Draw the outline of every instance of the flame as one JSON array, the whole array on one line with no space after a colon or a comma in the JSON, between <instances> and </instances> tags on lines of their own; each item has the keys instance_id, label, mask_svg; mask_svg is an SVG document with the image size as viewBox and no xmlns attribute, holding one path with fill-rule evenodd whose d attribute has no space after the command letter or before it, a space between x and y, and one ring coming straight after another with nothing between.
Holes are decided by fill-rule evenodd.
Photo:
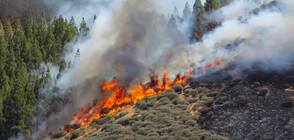
<instances>
[{"instance_id":1,"label":"flame","mask_svg":"<svg viewBox=\"0 0 294 140\"><path fill-rule=\"evenodd\" d=\"M294 92L294 90L293 86L288 87L290 88L285 89L286 92Z\"/></svg>"},{"instance_id":2,"label":"flame","mask_svg":"<svg viewBox=\"0 0 294 140\"><path fill-rule=\"evenodd\" d=\"M105 99L98 101L95 105L90 107L86 109L82 109L72 117L74 118L71 124L77 123L81 123L81 126L91 123L95 119L97 119L105 115L111 115L120 110L123 110L132 106L139 100L144 99L142 98L149 96L153 96L162 93L171 88L175 85L183 83L186 83L186 79L193 76L191 74L191 69L192 68L188 67L188 74L183 74L185 75L178 74L174 80L169 80L169 74L166 68L163 73L162 80L157 80L159 79L159 75L154 74L150 76L150 80L148 85L144 85L141 83L132 88L128 91L125 86L122 85L115 79L109 82L103 81L103 85L101 87L101 91L112 91L111 96L105 98ZM207 69L215 66L221 63L223 59L221 59L213 63L207 65L202 69ZM69 132L73 130L75 128L69 128L65 130Z\"/></svg>"},{"instance_id":3,"label":"flame","mask_svg":"<svg viewBox=\"0 0 294 140\"><path fill-rule=\"evenodd\" d=\"M205 65L202 69L202 70L206 70L210 68L214 67L220 64L221 62L222 64L223 59L220 59L216 61L216 62Z\"/></svg>"},{"instance_id":4,"label":"flame","mask_svg":"<svg viewBox=\"0 0 294 140\"><path fill-rule=\"evenodd\" d=\"M171 89L173 85L184 83L186 79L189 75L184 75L178 74L174 81L172 81L168 80L168 73L166 70L164 73L162 82L161 83L158 79L158 75L151 77L148 86L145 86L142 84L137 85L128 92L124 86L119 85L119 82L114 80L110 82L103 81L104 85L100 88L104 91L113 91L111 96L107 97L103 100L97 102L96 105L91 107L87 109L81 109L77 114L73 115L74 120L70 123L72 124L77 123L81 123L81 126L83 126L90 123L95 119L99 118L104 115L109 115L113 114L118 111L121 110L128 108L136 104L137 100L140 100L147 96L153 96L164 92L168 89ZM102 114L104 113L100 110L107 108L110 110L106 114ZM154 90L156 88L161 90L156 91ZM71 129L66 130L70 132Z\"/></svg>"},{"instance_id":5,"label":"flame","mask_svg":"<svg viewBox=\"0 0 294 140\"><path fill-rule=\"evenodd\" d=\"M104 84L101 88L103 90L109 90L116 86L118 83L119 82L115 81L115 78L114 80L110 82L102 81Z\"/></svg>"}]
</instances>

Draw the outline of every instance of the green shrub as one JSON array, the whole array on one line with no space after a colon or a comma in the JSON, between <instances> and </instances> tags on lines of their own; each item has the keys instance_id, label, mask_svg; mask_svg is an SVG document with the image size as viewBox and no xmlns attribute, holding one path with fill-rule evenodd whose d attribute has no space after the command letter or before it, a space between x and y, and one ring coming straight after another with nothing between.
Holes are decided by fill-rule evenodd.
<instances>
[{"instance_id":1,"label":"green shrub","mask_svg":"<svg viewBox=\"0 0 294 140\"><path fill-rule=\"evenodd\" d=\"M90 126L94 128L96 128L96 130L100 129L101 125L99 125L95 123L91 123Z\"/></svg>"},{"instance_id":2,"label":"green shrub","mask_svg":"<svg viewBox=\"0 0 294 140\"><path fill-rule=\"evenodd\" d=\"M81 134L80 130L74 130L76 131L72 131L71 134L71 139L75 139L79 137Z\"/></svg>"},{"instance_id":3,"label":"green shrub","mask_svg":"<svg viewBox=\"0 0 294 140\"><path fill-rule=\"evenodd\" d=\"M180 84L173 86L174 91L179 93L180 92L181 92L183 88L184 87Z\"/></svg>"},{"instance_id":4,"label":"green shrub","mask_svg":"<svg viewBox=\"0 0 294 140\"><path fill-rule=\"evenodd\" d=\"M128 111L123 111L125 112L121 112L117 117L116 115L115 119L118 119L127 115L128 113Z\"/></svg>"},{"instance_id":5,"label":"green shrub","mask_svg":"<svg viewBox=\"0 0 294 140\"><path fill-rule=\"evenodd\" d=\"M108 115L107 116L103 116L99 119L95 119L91 122L93 123L97 123L95 124L101 125L105 123L110 120L111 120L112 116Z\"/></svg>"},{"instance_id":6,"label":"green shrub","mask_svg":"<svg viewBox=\"0 0 294 140\"><path fill-rule=\"evenodd\" d=\"M187 88L184 92L185 97L190 97L188 96L197 97L195 96L199 93L198 90L190 88L188 90Z\"/></svg>"},{"instance_id":7,"label":"green shrub","mask_svg":"<svg viewBox=\"0 0 294 140\"><path fill-rule=\"evenodd\" d=\"M173 104L175 105L179 104L181 100L178 98L174 98L172 101Z\"/></svg>"},{"instance_id":8,"label":"green shrub","mask_svg":"<svg viewBox=\"0 0 294 140\"><path fill-rule=\"evenodd\" d=\"M198 101L198 99L196 98L188 98L187 101L191 104L192 104Z\"/></svg>"},{"instance_id":9,"label":"green shrub","mask_svg":"<svg viewBox=\"0 0 294 140\"><path fill-rule=\"evenodd\" d=\"M174 137L168 135L164 135L159 138L161 140L172 140Z\"/></svg>"},{"instance_id":10,"label":"green shrub","mask_svg":"<svg viewBox=\"0 0 294 140\"><path fill-rule=\"evenodd\" d=\"M198 90L199 93L208 93L209 91L209 89L205 87L199 87L195 90Z\"/></svg>"},{"instance_id":11,"label":"green shrub","mask_svg":"<svg viewBox=\"0 0 294 140\"><path fill-rule=\"evenodd\" d=\"M125 135L121 138L118 139L122 140L135 140L135 137L131 135Z\"/></svg>"},{"instance_id":12,"label":"green shrub","mask_svg":"<svg viewBox=\"0 0 294 140\"><path fill-rule=\"evenodd\" d=\"M122 134L125 132L125 128L120 124L105 124L102 128L100 135L98 134L99 136L104 133L105 134L109 135L107 136L111 135L115 135Z\"/></svg>"},{"instance_id":13,"label":"green shrub","mask_svg":"<svg viewBox=\"0 0 294 140\"><path fill-rule=\"evenodd\" d=\"M52 137L55 138L60 138L64 136L66 134L62 131L57 131L53 133Z\"/></svg>"},{"instance_id":14,"label":"green shrub","mask_svg":"<svg viewBox=\"0 0 294 140\"><path fill-rule=\"evenodd\" d=\"M154 110L149 110L151 111L144 112L141 117L142 120L154 120L152 119L156 118L156 111Z\"/></svg>"},{"instance_id":15,"label":"green shrub","mask_svg":"<svg viewBox=\"0 0 294 140\"><path fill-rule=\"evenodd\" d=\"M185 125L192 126L192 127L196 125L197 123L197 122L193 120L189 120L185 122Z\"/></svg>"},{"instance_id":16,"label":"green shrub","mask_svg":"<svg viewBox=\"0 0 294 140\"><path fill-rule=\"evenodd\" d=\"M218 95L218 92L217 91L214 91L210 92L206 95L209 97L214 97Z\"/></svg>"},{"instance_id":17,"label":"green shrub","mask_svg":"<svg viewBox=\"0 0 294 140\"><path fill-rule=\"evenodd\" d=\"M155 104L155 107L166 105L170 103L170 102L169 98L165 97L163 98L159 101L159 102Z\"/></svg>"},{"instance_id":18,"label":"green shrub","mask_svg":"<svg viewBox=\"0 0 294 140\"><path fill-rule=\"evenodd\" d=\"M126 118L122 118L118 120L118 124L124 125L128 125L134 122L132 117L124 117Z\"/></svg>"},{"instance_id":19,"label":"green shrub","mask_svg":"<svg viewBox=\"0 0 294 140\"><path fill-rule=\"evenodd\" d=\"M165 95L167 97L171 100L173 100L173 99L178 97L178 94L175 92L166 92Z\"/></svg>"},{"instance_id":20,"label":"green shrub","mask_svg":"<svg viewBox=\"0 0 294 140\"><path fill-rule=\"evenodd\" d=\"M142 110L146 110L148 108L145 100L138 100L136 104L136 107Z\"/></svg>"},{"instance_id":21,"label":"green shrub","mask_svg":"<svg viewBox=\"0 0 294 140\"><path fill-rule=\"evenodd\" d=\"M107 107L103 108L102 108L100 112L102 114L108 114L110 112L111 108Z\"/></svg>"},{"instance_id":22,"label":"green shrub","mask_svg":"<svg viewBox=\"0 0 294 140\"><path fill-rule=\"evenodd\" d=\"M157 100L150 100L147 104L148 107L153 107L155 105L156 101Z\"/></svg>"},{"instance_id":23,"label":"green shrub","mask_svg":"<svg viewBox=\"0 0 294 140\"><path fill-rule=\"evenodd\" d=\"M186 110L188 107L188 105L182 104L178 104L177 106L176 104L176 108L183 109L181 110Z\"/></svg>"}]
</instances>

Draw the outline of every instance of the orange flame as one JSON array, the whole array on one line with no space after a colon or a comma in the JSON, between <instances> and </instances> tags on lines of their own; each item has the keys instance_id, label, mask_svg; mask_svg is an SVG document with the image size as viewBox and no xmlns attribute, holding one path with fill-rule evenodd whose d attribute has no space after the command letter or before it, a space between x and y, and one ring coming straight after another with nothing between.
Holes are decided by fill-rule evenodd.
<instances>
[{"instance_id":1,"label":"orange flame","mask_svg":"<svg viewBox=\"0 0 294 140\"><path fill-rule=\"evenodd\" d=\"M210 68L214 67L220 64L223 60L224 59L220 59L216 61L216 62L205 65L202 69L202 70L206 70Z\"/></svg>"}]
</instances>

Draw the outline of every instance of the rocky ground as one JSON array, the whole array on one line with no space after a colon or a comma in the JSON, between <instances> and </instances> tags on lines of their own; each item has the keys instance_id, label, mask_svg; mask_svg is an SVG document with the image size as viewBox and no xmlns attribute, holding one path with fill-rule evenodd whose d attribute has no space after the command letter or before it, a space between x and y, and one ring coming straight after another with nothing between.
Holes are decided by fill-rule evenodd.
<instances>
[{"instance_id":1,"label":"rocky ground","mask_svg":"<svg viewBox=\"0 0 294 140\"><path fill-rule=\"evenodd\" d=\"M242 79L221 80L217 83L223 86L220 94L216 98L212 110L213 114L212 117L207 120L207 125L202 125L203 128L216 131L218 134L229 137L231 139L246 139L250 140L255 139L294 139L294 93L290 87L293 86L294 78L293 72L290 71L283 74L259 72L249 73L246 78ZM284 90L288 88L288 92Z\"/></svg>"}]
</instances>

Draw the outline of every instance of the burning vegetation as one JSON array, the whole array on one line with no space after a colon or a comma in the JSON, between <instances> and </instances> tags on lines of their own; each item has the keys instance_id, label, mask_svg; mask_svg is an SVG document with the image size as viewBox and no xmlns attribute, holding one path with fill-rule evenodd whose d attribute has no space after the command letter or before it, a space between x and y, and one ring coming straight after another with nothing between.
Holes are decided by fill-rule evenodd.
<instances>
[{"instance_id":1,"label":"burning vegetation","mask_svg":"<svg viewBox=\"0 0 294 140\"><path fill-rule=\"evenodd\" d=\"M189 66L188 69L187 74L182 75L177 73L175 80L170 80L169 74L165 68L165 70L161 81L158 74L151 74L149 83L145 85L141 83L134 87L129 89L114 78L113 80L109 82L103 81L103 86L102 84L101 89L104 93L111 91L110 96L97 102L95 105L90 107L86 109L81 109L81 111L73 115L73 121L70 123L73 124L79 123L83 126L90 123L95 119L99 119L102 116L110 115L114 114L119 111L130 107L137 103L138 100L142 100L146 97L149 97L163 93L177 85L181 84L186 83L187 78L192 77L191 73L191 69ZM216 66L222 62L222 58L213 63L207 65L202 68L202 71ZM68 127L64 130L69 132L77 128L76 127L70 128Z\"/></svg>"}]
</instances>

